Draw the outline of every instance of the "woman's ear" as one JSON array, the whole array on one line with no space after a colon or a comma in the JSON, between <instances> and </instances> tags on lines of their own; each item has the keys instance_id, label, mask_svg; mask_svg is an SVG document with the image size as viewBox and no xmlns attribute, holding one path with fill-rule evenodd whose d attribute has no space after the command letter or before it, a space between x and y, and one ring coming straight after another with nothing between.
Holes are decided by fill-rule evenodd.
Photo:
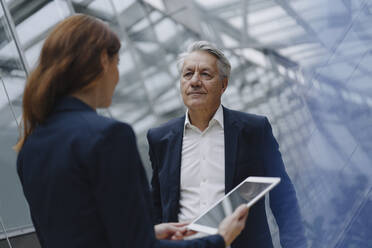
<instances>
[{"instance_id":1,"label":"woman's ear","mask_svg":"<svg viewBox=\"0 0 372 248\"><path fill-rule=\"evenodd\" d=\"M108 55L106 50L103 50L101 53L101 54L100 58L102 67L104 72L106 72L109 68L109 60Z\"/></svg>"}]
</instances>

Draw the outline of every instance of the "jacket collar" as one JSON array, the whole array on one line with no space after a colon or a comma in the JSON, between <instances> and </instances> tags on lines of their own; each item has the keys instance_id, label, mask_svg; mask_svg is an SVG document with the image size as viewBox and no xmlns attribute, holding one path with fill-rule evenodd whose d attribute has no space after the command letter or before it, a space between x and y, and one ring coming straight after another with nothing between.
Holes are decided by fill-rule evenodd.
<instances>
[{"instance_id":1,"label":"jacket collar","mask_svg":"<svg viewBox=\"0 0 372 248\"><path fill-rule=\"evenodd\" d=\"M176 119L174 124L172 128L171 129L171 133L172 135L175 134L181 133L182 135L182 139L183 137L183 133L185 122L185 120L186 116L184 115L180 117L179 117Z\"/></svg>"},{"instance_id":2,"label":"jacket collar","mask_svg":"<svg viewBox=\"0 0 372 248\"><path fill-rule=\"evenodd\" d=\"M237 155L238 137L241 131L241 128L238 121L237 121L235 116L232 111L224 107L223 106L224 122L225 129L224 127L225 157L225 193L228 193L233 187L236 164Z\"/></svg>"},{"instance_id":3,"label":"jacket collar","mask_svg":"<svg viewBox=\"0 0 372 248\"><path fill-rule=\"evenodd\" d=\"M92 111L96 112L95 109L94 109L82 101L77 98L70 96L66 96L59 100L56 105L53 112L73 111Z\"/></svg>"}]
</instances>

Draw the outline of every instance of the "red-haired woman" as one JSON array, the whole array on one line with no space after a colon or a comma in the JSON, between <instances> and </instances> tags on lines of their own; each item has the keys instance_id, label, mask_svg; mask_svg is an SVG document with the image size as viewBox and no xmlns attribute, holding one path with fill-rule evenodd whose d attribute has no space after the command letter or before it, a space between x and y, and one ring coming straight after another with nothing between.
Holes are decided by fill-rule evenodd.
<instances>
[{"instance_id":1,"label":"red-haired woman","mask_svg":"<svg viewBox=\"0 0 372 248\"><path fill-rule=\"evenodd\" d=\"M138 152L134 132L128 124L100 116L95 112L96 108L108 107L118 80L118 69L120 42L117 36L102 21L86 15L75 15L64 20L55 27L44 43L37 67L28 78L23 97L23 134L16 147L19 152L17 163L17 169L30 210L33 222L42 247L63 248L94 247L134 247L138 248L153 247L223 247L230 244L243 228L248 211L243 206L221 224L219 234L201 239L175 242L157 239L181 239L187 229L181 224L161 224L154 227L150 216L151 206L148 185Z\"/></svg>"}]
</instances>

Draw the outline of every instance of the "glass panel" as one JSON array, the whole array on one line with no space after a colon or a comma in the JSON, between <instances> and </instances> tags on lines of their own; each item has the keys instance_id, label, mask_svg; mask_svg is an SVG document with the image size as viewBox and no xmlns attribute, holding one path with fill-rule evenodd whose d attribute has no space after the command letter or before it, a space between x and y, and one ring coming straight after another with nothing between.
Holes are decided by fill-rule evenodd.
<instances>
[{"instance_id":1,"label":"glass panel","mask_svg":"<svg viewBox=\"0 0 372 248\"><path fill-rule=\"evenodd\" d=\"M7 238L7 233L5 229L1 215L1 212L0 215L0 247L3 248L12 248L9 246L10 240L9 242L9 238ZM1 202L0 200L0 204L1 206Z\"/></svg>"},{"instance_id":2,"label":"glass panel","mask_svg":"<svg viewBox=\"0 0 372 248\"><path fill-rule=\"evenodd\" d=\"M40 4L39 8L33 9L27 4L16 6L16 7L23 11L24 16L14 16L14 21L16 24L16 29L18 36L26 57L28 63L31 67L34 67L41 49L43 41L47 35L51 30L58 22L71 14L71 11L68 5L67 1L56 0L52 1L47 1L43 4Z\"/></svg>"},{"instance_id":3,"label":"glass panel","mask_svg":"<svg viewBox=\"0 0 372 248\"><path fill-rule=\"evenodd\" d=\"M26 74L21 64L20 56L17 51L14 39L10 32L9 25L2 16L0 26L3 38L0 45L0 149L0 211L7 234L11 237L22 234L32 232L34 229L29 214L28 206L25 200L16 171L16 160L17 154L12 148L16 143L19 136L19 131L18 126L21 120L21 116L22 94L26 79ZM27 2L7 2L9 9L12 14L12 22L16 24L16 31L15 35L19 38L21 47L26 57L28 64L34 66L40 51L44 37L57 22L69 15L69 9L65 1L53 1L40 4L36 9L33 3ZM3 239L4 233L0 233Z\"/></svg>"},{"instance_id":4,"label":"glass panel","mask_svg":"<svg viewBox=\"0 0 372 248\"><path fill-rule=\"evenodd\" d=\"M16 152L11 148L17 143L18 131L17 124L20 120L21 110L21 95L24 87L25 79L25 73L21 64L14 41L11 37L8 24L5 21L2 8L0 8L2 19L1 17L0 28L3 39L0 45L0 141L0 209L2 225L6 229L0 228L0 240L6 237L4 231L6 231L8 236L12 236L21 233L28 228L32 228L27 205L24 198L16 172ZM2 243L7 245L4 239Z\"/></svg>"}]
</instances>

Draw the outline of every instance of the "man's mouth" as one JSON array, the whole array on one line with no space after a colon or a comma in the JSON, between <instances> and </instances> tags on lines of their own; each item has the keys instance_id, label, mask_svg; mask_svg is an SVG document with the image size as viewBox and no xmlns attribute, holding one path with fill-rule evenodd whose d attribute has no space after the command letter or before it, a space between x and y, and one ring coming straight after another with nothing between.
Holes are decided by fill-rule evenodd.
<instances>
[{"instance_id":1,"label":"man's mouth","mask_svg":"<svg viewBox=\"0 0 372 248\"><path fill-rule=\"evenodd\" d=\"M191 92L187 93L187 95L201 95L206 93L203 92Z\"/></svg>"}]
</instances>

